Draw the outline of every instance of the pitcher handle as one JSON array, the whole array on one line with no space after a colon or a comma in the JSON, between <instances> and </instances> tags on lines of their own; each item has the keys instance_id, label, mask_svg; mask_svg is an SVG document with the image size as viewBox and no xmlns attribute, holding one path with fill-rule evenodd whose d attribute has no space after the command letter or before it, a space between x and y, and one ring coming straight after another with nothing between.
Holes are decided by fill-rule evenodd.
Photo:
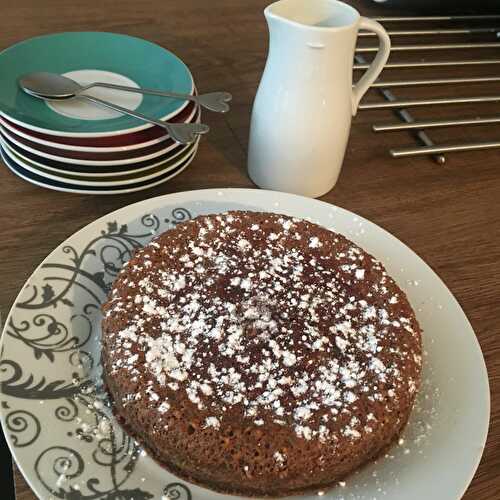
<instances>
[{"instance_id":1,"label":"pitcher handle","mask_svg":"<svg viewBox=\"0 0 500 500\"><path fill-rule=\"evenodd\" d=\"M377 21L364 17L360 17L359 29L363 29L374 32L377 36L379 40L379 49L373 61L370 66L354 87L352 93L352 112L353 116L356 114L359 103L364 95L382 71L388 59L390 52L391 44L389 36L384 28Z\"/></svg>"}]
</instances>

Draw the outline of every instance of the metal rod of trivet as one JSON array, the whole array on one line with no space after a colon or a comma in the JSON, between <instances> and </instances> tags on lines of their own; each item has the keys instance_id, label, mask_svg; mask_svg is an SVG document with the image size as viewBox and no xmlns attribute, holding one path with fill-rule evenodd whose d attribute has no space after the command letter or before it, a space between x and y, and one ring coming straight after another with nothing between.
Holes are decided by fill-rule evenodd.
<instances>
[{"instance_id":1,"label":"metal rod of trivet","mask_svg":"<svg viewBox=\"0 0 500 500\"><path fill-rule=\"evenodd\" d=\"M483 142L481 143L456 144L437 146L433 146L413 147L397 149L391 149L390 152L391 156L398 158L399 157L405 157L419 155L438 154L436 153L455 152L500 148L500 142Z\"/></svg>"},{"instance_id":2,"label":"metal rod of trivet","mask_svg":"<svg viewBox=\"0 0 500 500\"><path fill-rule=\"evenodd\" d=\"M384 69L396 69L394 68L402 69L422 67L432 67L455 66L483 65L500 64L500 59L482 59L478 60L468 60L446 61L424 61L388 63L384 66ZM371 63L358 63L353 66L356 70L368 69Z\"/></svg>"},{"instance_id":3,"label":"metal rod of trivet","mask_svg":"<svg viewBox=\"0 0 500 500\"><path fill-rule=\"evenodd\" d=\"M443 98L415 100L407 100L379 103L367 103L358 105L360 110L401 108L421 106L443 105L448 104L479 103L497 102L500 101L500 96L477 96L475 97Z\"/></svg>"},{"instance_id":4,"label":"metal rod of trivet","mask_svg":"<svg viewBox=\"0 0 500 500\"><path fill-rule=\"evenodd\" d=\"M500 27L490 27L488 28L464 28L442 29L433 29L411 30L387 30L388 36L415 36L438 35L447 35L470 34L479 34L496 33L500 32ZM374 37L378 34L368 31L362 31L358 33L358 37Z\"/></svg>"},{"instance_id":5,"label":"metal rod of trivet","mask_svg":"<svg viewBox=\"0 0 500 500\"><path fill-rule=\"evenodd\" d=\"M417 129L440 128L457 126L480 125L500 123L500 116L496 116L494 117L489 117L483 118L479 117L475 118L467 118L448 120L439 120L417 121L410 123L398 123L376 124L372 126L373 131L378 132L385 132L407 130Z\"/></svg>"},{"instance_id":6,"label":"metal rod of trivet","mask_svg":"<svg viewBox=\"0 0 500 500\"><path fill-rule=\"evenodd\" d=\"M434 144L425 131L417 130L414 134L419 141L426 147L430 147L434 146ZM410 123L414 122L414 118L412 116L407 110L403 109L398 109L394 112L406 123ZM379 91L384 98L388 101L394 101L397 99L394 95L390 90L382 88L378 88ZM443 154L434 154L430 156L439 164L443 164L447 161ZM357 63L364 64L367 62L362 55L355 55L355 60Z\"/></svg>"},{"instance_id":7,"label":"metal rod of trivet","mask_svg":"<svg viewBox=\"0 0 500 500\"><path fill-rule=\"evenodd\" d=\"M446 50L452 50L459 49L463 50L472 49L499 48L500 44L499 42L489 42L487 43L466 43L442 44L402 45L391 46L391 52L414 51ZM365 53L376 52L380 49L378 47L356 47L356 53Z\"/></svg>"},{"instance_id":8,"label":"metal rod of trivet","mask_svg":"<svg viewBox=\"0 0 500 500\"><path fill-rule=\"evenodd\" d=\"M475 20L496 19L500 19L500 15L496 14L490 15L463 15L441 16L424 16L402 17L379 17L373 18L379 22L403 22L412 21L410 22L419 21L444 21L467 20Z\"/></svg>"},{"instance_id":9,"label":"metal rod of trivet","mask_svg":"<svg viewBox=\"0 0 500 500\"><path fill-rule=\"evenodd\" d=\"M454 84L471 83L483 83L500 82L500 76L489 76L487 77L454 78L431 79L411 80L379 81L372 83L372 87L377 88L382 87L386 88L395 87L424 86L429 85Z\"/></svg>"}]
</instances>

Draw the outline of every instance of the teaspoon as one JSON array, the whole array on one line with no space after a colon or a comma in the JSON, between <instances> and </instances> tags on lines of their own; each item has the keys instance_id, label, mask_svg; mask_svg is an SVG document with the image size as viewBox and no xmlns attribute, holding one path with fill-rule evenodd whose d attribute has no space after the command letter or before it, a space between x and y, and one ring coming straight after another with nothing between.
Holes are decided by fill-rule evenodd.
<instances>
[{"instance_id":1,"label":"teaspoon","mask_svg":"<svg viewBox=\"0 0 500 500\"><path fill-rule=\"evenodd\" d=\"M209 127L204 124L192 123L171 123L155 119L138 112L127 109L120 106L83 93L82 92L88 88L81 85L69 78L58 74L40 72L42 73L32 73L24 76L19 79L19 85L25 92L35 97L48 100L62 100L76 98L84 99L96 104L142 120L156 125L166 129L170 137L176 142L183 144L190 144L196 140L197 135L204 134L209 131Z\"/></svg>"}]
</instances>

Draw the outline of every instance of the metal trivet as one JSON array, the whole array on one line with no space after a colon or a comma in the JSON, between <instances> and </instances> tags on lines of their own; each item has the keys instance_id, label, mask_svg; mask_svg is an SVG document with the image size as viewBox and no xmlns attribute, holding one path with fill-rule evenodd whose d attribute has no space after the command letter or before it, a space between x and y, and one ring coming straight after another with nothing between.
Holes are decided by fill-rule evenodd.
<instances>
[{"instance_id":1,"label":"metal trivet","mask_svg":"<svg viewBox=\"0 0 500 500\"><path fill-rule=\"evenodd\" d=\"M401 121L397 123L375 124L371 128L376 132L386 132L406 130L413 133L421 145L414 147L389 149L392 157L402 157L420 155L430 155L438 164L444 164L446 159L443 153L500 148L500 141L436 145L425 130L443 127L487 125L500 123L500 115L484 117L466 117L457 119L427 120L416 121L407 108L426 106L437 106L470 103L500 102L500 93L489 96L480 96L399 100L390 88L401 87L447 85L473 83L489 83L500 82L500 76L489 76L449 78L434 78L405 80L377 81L371 86L377 89L387 102L360 104L359 109L363 110L384 109L393 109ZM479 27L422 29L408 30L387 30L390 36L404 37L409 36L489 34L494 34L500 39L500 15L471 15L469 16L427 16L405 17L384 17L376 18L380 23L405 22L464 21L497 21L499 26ZM397 44L392 47L391 52L446 51L460 50L464 52L487 48L500 48L500 42L469 42L471 43L421 44ZM471 59L428 61L415 61L386 63L385 69L491 65L500 65L500 58ZM366 70L370 64L362 54L378 51L377 47L356 47L354 70ZM359 37L371 37L376 35L370 32L360 32Z\"/></svg>"}]
</instances>

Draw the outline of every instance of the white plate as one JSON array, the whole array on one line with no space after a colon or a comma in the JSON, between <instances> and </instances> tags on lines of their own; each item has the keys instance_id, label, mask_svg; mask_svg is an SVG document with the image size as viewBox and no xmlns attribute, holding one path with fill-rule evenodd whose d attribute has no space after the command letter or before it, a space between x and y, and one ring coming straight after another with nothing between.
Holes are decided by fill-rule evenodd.
<instances>
[{"instance_id":1,"label":"white plate","mask_svg":"<svg viewBox=\"0 0 500 500\"><path fill-rule=\"evenodd\" d=\"M179 155L177 153L172 160L164 162L164 166L155 170L151 173L147 172L142 174L133 173L129 174L117 174L112 178L107 177L94 179L84 178L71 174L59 175L48 172L43 168L37 168L32 166L27 162L14 156L6 143L0 137L0 144L8 158L18 165L30 172L43 177L49 181L54 181L61 182L76 186L85 187L105 186L110 187L119 187L155 179L174 169L180 165L191 156L197 148L201 137L198 137L195 142L191 145Z\"/></svg>"},{"instance_id":2,"label":"white plate","mask_svg":"<svg viewBox=\"0 0 500 500\"><path fill-rule=\"evenodd\" d=\"M192 145L187 145L181 148L177 151L171 153L167 159L164 158L149 165L138 168L133 168L133 165L125 168L117 166L111 171L102 171L104 167L99 167L95 170L89 167L85 167L79 171L75 170L75 167L64 169L57 168L43 163L27 157L19 151L15 151L5 142L0 133L0 143L6 152L13 154L13 152L15 157L20 159L24 163L31 165L35 168L39 167L54 174L69 175L76 177L87 178L92 177L104 178L115 177L121 174L138 174L152 170L161 165L170 162L179 156L184 154Z\"/></svg>"},{"instance_id":3,"label":"white plate","mask_svg":"<svg viewBox=\"0 0 500 500\"><path fill-rule=\"evenodd\" d=\"M13 127L4 119L2 119L2 115L0 113L0 123L8 132L12 132L23 138L39 144L45 146L68 151L94 152L97 153L107 153L129 151L134 152L139 149L147 147L163 142L169 138L166 131L164 136L144 142L127 145L108 147L101 147L81 146L51 141L34 136ZM182 123L188 123L192 122L197 110L196 105Z\"/></svg>"},{"instance_id":4,"label":"white plate","mask_svg":"<svg viewBox=\"0 0 500 500\"><path fill-rule=\"evenodd\" d=\"M124 159L114 160L95 160L79 159L60 156L44 152L22 143L18 140L4 127L0 123L0 132L10 141L23 150L37 155L38 157L56 161L62 163L76 165L99 166L120 166L133 164L159 157L170 151L180 145L172 141L169 145L164 147L157 151L146 155L136 156L133 155ZM200 113L194 123L201 123L201 115ZM130 154L137 154L137 151L134 152Z\"/></svg>"},{"instance_id":5,"label":"white plate","mask_svg":"<svg viewBox=\"0 0 500 500\"><path fill-rule=\"evenodd\" d=\"M74 234L49 255L24 286L9 315L2 339L2 423L10 448L27 481L40 498L63 498L75 484L82 498L160 499L165 488L169 498L226 500L230 498L177 479L139 451L133 440L113 420L111 438L100 436L88 440L82 424L93 425L103 410L92 406L93 397L82 393L81 387L71 382L75 372L83 379L99 380L100 305L110 283L135 248L147 243L153 235L195 215L237 209L279 212L308 219L344 234L384 262L389 272L406 291L424 331L424 384L401 444L389 450L388 455L350 477L345 485L326 492L325 499L456 500L462 496L473 476L483 451L489 422L489 388L486 368L475 334L457 301L432 269L404 244L376 225L350 212L322 202L284 193L239 189L223 189L171 194L134 204L107 215ZM92 497L92 487L102 493ZM317 499L315 494L302 498ZM60 475L65 468L66 479ZM83 433L84 439L75 438Z\"/></svg>"},{"instance_id":6,"label":"white plate","mask_svg":"<svg viewBox=\"0 0 500 500\"><path fill-rule=\"evenodd\" d=\"M122 186L116 186L108 187L99 185L92 188L87 186L79 186L61 182L41 177L40 175L25 171L20 171L21 166L17 162L13 162L4 151L0 148L1 158L10 171L22 179L37 186L57 191L82 194L112 195L117 194L127 194L151 188L161 184L173 178L178 175L186 169L195 157L197 149L196 147L185 161L172 170L163 173L159 176L149 181Z\"/></svg>"}]
</instances>

